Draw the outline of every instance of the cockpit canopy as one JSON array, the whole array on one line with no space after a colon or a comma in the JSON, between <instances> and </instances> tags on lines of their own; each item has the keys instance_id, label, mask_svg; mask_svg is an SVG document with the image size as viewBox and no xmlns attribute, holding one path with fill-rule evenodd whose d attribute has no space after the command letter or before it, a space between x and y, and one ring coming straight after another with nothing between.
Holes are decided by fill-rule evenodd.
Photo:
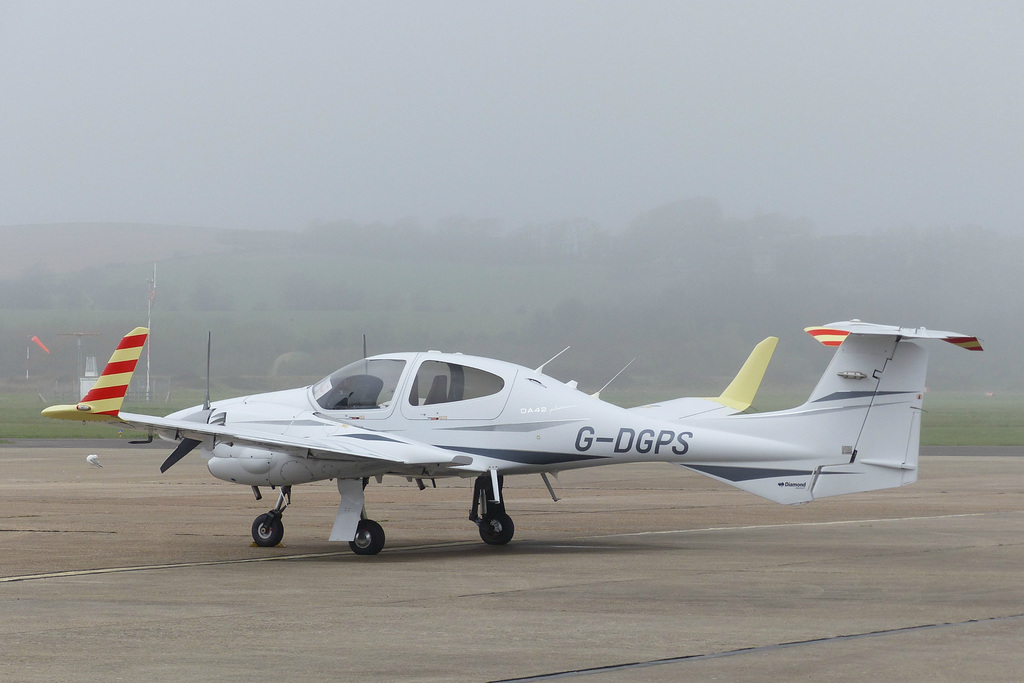
<instances>
[{"instance_id":1,"label":"cockpit canopy","mask_svg":"<svg viewBox=\"0 0 1024 683\"><path fill-rule=\"evenodd\" d=\"M338 411L386 409L393 405L399 387L404 386L402 397L406 409L443 404L461 403L492 397L498 399L507 385L505 378L497 374L459 362L453 362L451 357L432 358L428 356L416 364L414 358L378 357L357 361L340 369L313 385L311 389L313 400L324 410ZM414 363L408 383L401 381L409 362ZM423 417L418 412L408 415Z\"/></svg>"},{"instance_id":2,"label":"cockpit canopy","mask_svg":"<svg viewBox=\"0 0 1024 683\"><path fill-rule=\"evenodd\" d=\"M406 363L400 359L367 359L354 362L336 371L316 384L312 388L313 398L322 409L332 410L376 409L391 404Z\"/></svg>"},{"instance_id":3,"label":"cockpit canopy","mask_svg":"<svg viewBox=\"0 0 1024 683\"><path fill-rule=\"evenodd\" d=\"M470 366L437 360L425 360L421 364L413 382L409 397L409 405L420 406L455 402L490 396L499 392L504 388L505 382L500 376Z\"/></svg>"}]
</instances>

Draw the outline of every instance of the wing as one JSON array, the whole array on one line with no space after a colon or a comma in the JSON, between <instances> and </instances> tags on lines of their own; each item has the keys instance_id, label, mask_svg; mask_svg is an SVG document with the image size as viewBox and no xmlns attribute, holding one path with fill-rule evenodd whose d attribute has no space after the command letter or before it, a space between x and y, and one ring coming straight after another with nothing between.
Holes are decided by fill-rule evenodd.
<instances>
[{"instance_id":1,"label":"wing","mask_svg":"<svg viewBox=\"0 0 1024 683\"><path fill-rule=\"evenodd\" d=\"M191 446L181 456L201 443L212 449L219 442L285 452L297 457L358 462L377 462L388 467L389 471L402 471L404 467L420 469L425 466L456 467L475 473L473 457L416 441L340 423L335 433L304 436L274 433L243 427L232 427L180 419L173 419L121 412L119 416L121 420L140 430L172 440L188 440Z\"/></svg>"}]
</instances>

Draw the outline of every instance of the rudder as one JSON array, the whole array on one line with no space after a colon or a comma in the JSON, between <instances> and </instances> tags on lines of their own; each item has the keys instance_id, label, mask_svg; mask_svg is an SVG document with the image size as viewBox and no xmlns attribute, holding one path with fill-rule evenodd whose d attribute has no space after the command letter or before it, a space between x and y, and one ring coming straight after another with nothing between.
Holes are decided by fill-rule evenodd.
<instances>
[{"instance_id":1,"label":"rudder","mask_svg":"<svg viewBox=\"0 0 1024 683\"><path fill-rule=\"evenodd\" d=\"M841 366L862 369L842 370L838 372L864 373L868 377L842 380L847 382L878 381L872 390L867 411L855 440L850 446L850 461L844 464L824 465L818 468L812 480L811 497L817 498L907 485L917 480L921 416L928 356L925 349L912 342L882 337L872 341L887 340L895 348L882 367L868 373L869 366L851 365L852 353L841 357L842 347L836 354ZM843 400L844 394L854 400L867 393L855 389L820 397L816 400ZM862 338L849 338L843 345L855 350Z\"/></svg>"}]
</instances>

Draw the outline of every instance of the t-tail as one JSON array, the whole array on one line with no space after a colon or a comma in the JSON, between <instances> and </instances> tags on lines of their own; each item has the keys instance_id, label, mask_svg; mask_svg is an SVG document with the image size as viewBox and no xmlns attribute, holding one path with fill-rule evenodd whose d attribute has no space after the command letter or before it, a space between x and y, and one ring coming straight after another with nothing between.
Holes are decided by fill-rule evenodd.
<instances>
[{"instance_id":1,"label":"t-tail","mask_svg":"<svg viewBox=\"0 0 1024 683\"><path fill-rule=\"evenodd\" d=\"M60 419L83 421L116 421L131 379L150 331L143 327L137 327L123 337L101 374L96 383L76 405L59 405L48 407L41 412L43 416Z\"/></svg>"},{"instance_id":2,"label":"t-tail","mask_svg":"<svg viewBox=\"0 0 1024 683\"><path fill-rule=\"evenodd\" d=\"M690 461L680 464L734 486L780 503L802 503L818 498L908 485L917 481L921 418L928 352L912 339L939 339L969 350L982 350L977 338L955 333L845 321L805 330L826 345L839 348L806 403L793 409L768 413L736 415L706 423L726 446L703 461ZM701 453L695 438L694 457Z\"/></svg>"}]
</instances>

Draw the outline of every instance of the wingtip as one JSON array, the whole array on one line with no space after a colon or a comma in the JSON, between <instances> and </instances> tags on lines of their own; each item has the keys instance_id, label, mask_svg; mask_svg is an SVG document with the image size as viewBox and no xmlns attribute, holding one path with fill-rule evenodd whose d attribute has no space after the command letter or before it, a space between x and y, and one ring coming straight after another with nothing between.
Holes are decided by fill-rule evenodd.
<instances>
[{"instance_id":1,"label":"wingtip","mask_svg":"<svg viewBox=\"0 0 1024 683\"><path fill-rule=\"evenodd\" d=\"M90 406L83 403L75 405L61 405L49 406L41 411L41 416L53 419L58 419L83 422L121 422L117 412L106 411L100 412L92 411Z\"/></svg>"}]
</instances>

